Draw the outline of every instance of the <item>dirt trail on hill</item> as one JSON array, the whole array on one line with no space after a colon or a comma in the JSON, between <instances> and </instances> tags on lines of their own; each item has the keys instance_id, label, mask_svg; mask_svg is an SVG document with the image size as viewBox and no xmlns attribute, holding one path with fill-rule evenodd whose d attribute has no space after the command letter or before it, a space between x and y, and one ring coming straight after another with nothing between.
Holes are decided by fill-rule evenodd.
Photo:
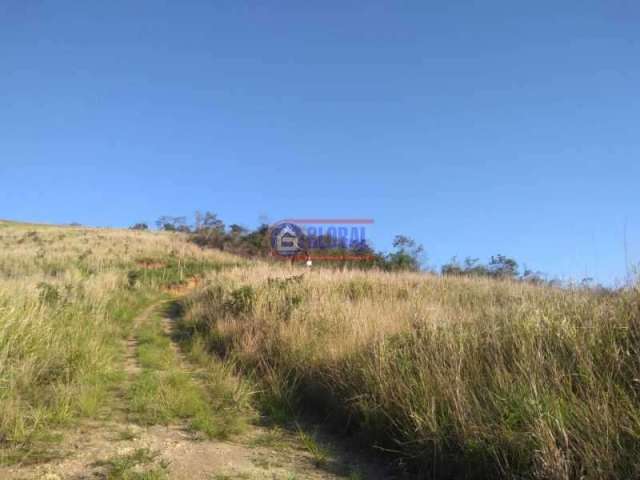
<instances>
[{"instance_id":1,"label":"dirt trail on hill","mask_svg":"<svg viewBox=\"0 0 640 480\"><path fill-rule=\"evenodd\" d=\"M132 332L126 340L126 347L124 371L127 376L127 380L129 381L136 375L140 374L141 370L137 357L138 342L135 335L136 328L152 315L154 311L158 308L158 304L153 304L145 309L143 312L134 319L132 327Z\"/></svg>"},{"instance_id":2,"label":"dirt trail on hill","mask_svg":"<svg viewBox=\"0 0 640 480\"><path fill-rule=\"evenodd\" d=\"M143 371L137 359L138 343L133 333L126 341L124 368L127 377L123 382L115 404L99 420L82 420L78 426L60 432L63 439L48 452L54 459L46 462L0 467L0 480L29 480L33 479L54 480L108 479L119 480L167 479L184 480L264 479L300 480L305 479L383 479L392 477L381 472L381 468L359 452L339 443L317 439L313 448L296 432L282 428L251 425L246 432L227 441L207 440L201 434L190 429L187 421L164 425L142 426L130 420L127 391ZM160 302L146 309L135 319L134 326L142 324L159 309ZM175 320L168 315L162 319L165 336L171 338ZM188 372L190 368L178 345L172 341L172 346L183 369ZM323 458L319 459L315 447L323 451Z\"/></svg>"}]
</instances>

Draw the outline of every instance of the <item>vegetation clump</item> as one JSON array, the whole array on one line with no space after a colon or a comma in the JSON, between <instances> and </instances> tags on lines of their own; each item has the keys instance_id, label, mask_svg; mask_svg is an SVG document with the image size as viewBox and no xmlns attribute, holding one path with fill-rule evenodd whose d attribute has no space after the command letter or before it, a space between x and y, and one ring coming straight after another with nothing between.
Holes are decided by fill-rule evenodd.
<instances>
[{"instance_id":1,"label":"vegetation clump","mask_svg":"<svg viewBox=\"0 0 640 480\"><path fill-rule=\"evenodd\" d=\"M275 416L302 409L327 415L376 446L396 453L435 478L634 478L640 475L640 288L634 287L603 295L586 288L562 288L516 281L508 275L502 277L317 270L298 277L297 271L258 264L209 274L208 285L187 304L185 322L202 344L216 344L215 350L262 382L264 408ZM250 309L244 299L251 292ZM226 308L240 303L244 308Z\"/></svg>"}]
</instances>

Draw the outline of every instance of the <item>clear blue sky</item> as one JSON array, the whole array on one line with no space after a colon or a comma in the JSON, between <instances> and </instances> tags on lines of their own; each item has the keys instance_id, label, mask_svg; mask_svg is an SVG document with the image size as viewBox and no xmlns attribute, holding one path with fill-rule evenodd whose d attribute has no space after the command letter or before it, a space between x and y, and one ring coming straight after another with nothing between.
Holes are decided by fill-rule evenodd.
<instances>
[{"instance_id":1,"label":"clear blue sky","mask_svg":"<svg viewBox=\"0 0 640 480\"><path fill-rule=\"evenodd\" d=\"M388 249L394 233L407 233L425 245L431 265L439 265L454 255L485 258L496 253L511 255L527 265L561 278L592 276L608 284L625 276L624 225L630 261L640 260L639 176L640 171L640 3L632 1L497 2L353 1L106 1L0 0L0 218L58 223L75 221L90 225L125 226L142 219L151 222L162 214L189 215L197 208L218 212L225 221L255 226L261 214L275 220L284 217L372 217L377 222L370 232L378 248Z\"/></svg>"}]
</instances>

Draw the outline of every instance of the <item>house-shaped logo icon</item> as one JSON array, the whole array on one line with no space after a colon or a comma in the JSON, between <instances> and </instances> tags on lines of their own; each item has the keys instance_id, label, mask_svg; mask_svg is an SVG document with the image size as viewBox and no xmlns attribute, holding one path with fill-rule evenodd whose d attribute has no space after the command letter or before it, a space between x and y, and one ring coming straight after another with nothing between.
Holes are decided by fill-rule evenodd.
<instances>
[{"instance_id":1,"label":"house-shaped logo icon","mask_svg":"<svg viewBox=\"0 0 640 480\"><path fill-rule=\"evenodd\" d=\"M271 233L271 238L272 246L279 255L290 256L297 254L302 250L301 244L302 238L302 231L299 226L289 223L285 223L277 226Z\"/></svg>"},{"instance_id":2,"label":"house-shaped logo icon","mask_svg":"<svg viewBox=\"0 0 640 480\"><path fill-rule=\"evenodd\" d=\"M279 232L276 237L276 248L280 254L294 254L300 250L299 242L299 238L296 231L289 225L285 225Z\"/></svg>"}]
</instances>

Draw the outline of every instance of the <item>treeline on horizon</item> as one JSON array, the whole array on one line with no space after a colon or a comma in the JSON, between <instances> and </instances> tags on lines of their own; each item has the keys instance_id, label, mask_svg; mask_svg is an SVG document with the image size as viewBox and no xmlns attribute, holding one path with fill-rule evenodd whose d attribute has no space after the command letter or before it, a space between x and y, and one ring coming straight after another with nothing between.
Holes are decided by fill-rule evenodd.
<instances>
[{"instance_id":1,"label":"treeline on horizon","mask_svg":"<svg viewBox=\"0 0 640 480\"><path fill-rule=\"evenodd\" d=\"M215 213L195 211L193 223L189 222L186 216L161 216L155 223L156 230L188 234L192 242L202 247L217 249L245 257L254 258L273 258L269 235L270 225L264 223L252 230L235 223L227 226ZM423 246L408 236L397 234L394 238L392 252L375 251L373 247L365 241L353 246L342 245L337 248L322 249L323 257L336 257L336 260L314 260L314 263L327 266L345 267L363 269L377 269L385 271L427 271L436 274L438 270L424 266L425 251ZM466 257L463 261L455 257L438 269L440 274L450 276L480 277L502 279L512 279L536 284L561 285L560 281L548 278L544 273L527 268L521 270L519 263L513 258L502 254L492 255L486 263L482 263L478 258ZM595 284L593 278L583 278L578 286L605 289L600 285ZM130 226L132 230L150 230L149 224L140 222ZM363 258L356 261L354 257Z\"/></svg>"}]
</instances>

